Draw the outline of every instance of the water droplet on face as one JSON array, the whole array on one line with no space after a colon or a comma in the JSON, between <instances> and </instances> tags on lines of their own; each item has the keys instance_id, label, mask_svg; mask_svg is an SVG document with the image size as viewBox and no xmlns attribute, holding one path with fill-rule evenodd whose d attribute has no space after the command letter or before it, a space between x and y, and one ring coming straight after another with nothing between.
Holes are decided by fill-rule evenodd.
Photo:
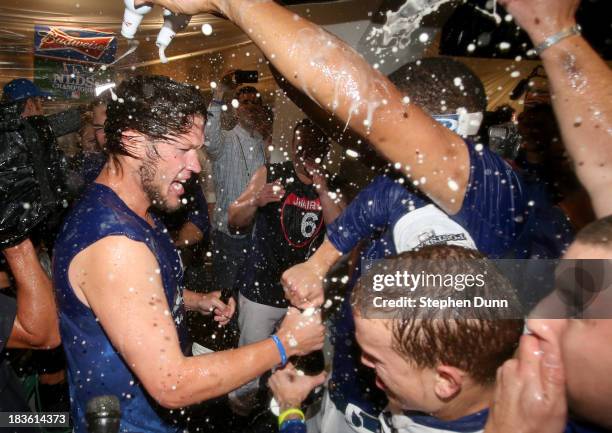
<instances>
[{"instance_id":1,"label":"water droplet on face","mask_svg":"<svg viewBox=\"0 0 612 433\"><path fill-rule=\"evenodd\" d=\"M452 179L449 179L447 185L448 183L448 187L453 191L458 191L459 187L457 183L457 182Z\"/></svg>"}]
</instances>

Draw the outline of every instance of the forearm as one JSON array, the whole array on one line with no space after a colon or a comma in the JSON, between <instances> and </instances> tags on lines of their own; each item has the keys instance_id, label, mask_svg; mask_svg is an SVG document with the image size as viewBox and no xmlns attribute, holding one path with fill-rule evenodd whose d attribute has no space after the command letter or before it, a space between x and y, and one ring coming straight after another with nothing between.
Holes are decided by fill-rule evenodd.
<instances>
[{"instance_id":1,"label":"forearm","mask_svg":"<svg viewBox=\"0 0 612 433\"><path fill-rule=\"evenodd\" d=\"M253 197L242 200L238 200L231 205L228 210L228 223L230 227L241 228L251 226L258 208L254 197Z\"/></svg>"},{"instance_id":2,"label":"forearm","mask_svg":"<svg viewBox=\"0 0 612 433\"><path fill-rule=\"evenodd\" d=\"M367 117L368 102L388 98L393 88L383 75L371 68L359 54L342 41L306 19L300 17L289 10L271 1L238 0L229 2L222 2L221 7L226 15L242 29L249 29L247 33L279 71L289 82L345 121L351 117L351 125L357 131L364 134L368 133L368 127L362 123Z\"/></svg>"},{"instance_id":3,"label":"forearm","mask_svg":"<svg viewBox=\"0 0 612 433\"><path fill-rule=\"evenodd\" d=\"M597 215L602 217L612 213L612 203L609 199L608 191L612 185L612 142L610 138L612 131L612 71L581 36L570 37L547 49L541 55L546 70L553 95L552 101L564 142L570 155L574 161L577 174L591 196ZM597 194L601 190L606 191L602 194Z\"/></svg>"},{"instance_id":4,"label":"forearm","mask_svg":"<svg viewBox=\"0 0 612 433\"><path fill-rule=\"evenodd\" d=\"M368 137L370 142L389 160L400 165L407 174L415 178L427 177L427 182L422 185L423 191L448 211L457 211L460 207L469 173L468 154L459 137L439 125L414 104L407 103L402 93L384 76L372 67L355 51L345 43L316 25L275 3L250 0L238 0L221 4L224 13L243 29L287 80L358 133ZM457 182L458 188L449 189L448 184L451 180Z\"/></svg>"},{"instance_id":5,"label":"forearm","mask_svg":"<svg viewBox=\"0 0 612 433\"><path fill-rule=\"evenodd\" d=\"M316 272L322 276L326 275L331 268L343 255L342 251L337 250L333 244L326 237L324 241L308 261L309 264L316 268Z\"/></svg>"},{"instance_id":6,"label":"forearm","mask_svg":"<svg viewBox=\"0 0 612 433\"><path fill-rule=\"evenodd\" d=\"M187 289L183 289L183 300L186 310L189 311L196 310L199 302L202 296L202 294Z\"/></svg>"},{"instance_id":7,"label":"forearm","mask_svg":"<svg viewBox=\"0 0 612 433\"><path fill-rule=\"evenodd\" d=\"M194 404L224 395L266 372L280 363L281 359L275 344L269 337L266 340L236 349L191 357L184 357L179 364L174 366L170 380L164 381L164 387L159 396L160 403L169 408L178 408ZM284 344L286 349L290 349L286 340Z\"/></svg>"},{"instance_id":8,"label":"forearm","mask_svg":"<svg viewBox=\"0 0 612 433\"><path fill-rule=\"evenodd\" d=\"M324 221L326 225L331 224L341 213L345 206L343 201L334 194L333 193L331 197L328 190L322 188L319 192L319 196L321 203Z\"/></svg>"},{"instance_id":9,"label":"forearm","mask_svg":"<svg viewBox=\"0 0 612 433\"><path fill-rule=\"evenodd\" d=\"M15 280L17 291L17 319L22 329L29 338L31 346L46 346L59 340L59 334L56 304L51 281L41 266L35 249L30 240L27 239L18 245L4 250L4 254Z\"/></svg>"}]
</instances>

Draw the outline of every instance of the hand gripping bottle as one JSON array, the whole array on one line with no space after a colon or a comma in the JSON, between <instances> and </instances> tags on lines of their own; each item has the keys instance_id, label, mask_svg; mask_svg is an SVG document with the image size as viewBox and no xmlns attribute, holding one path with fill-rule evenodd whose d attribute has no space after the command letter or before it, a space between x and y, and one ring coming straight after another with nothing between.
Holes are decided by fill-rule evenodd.
<instances>
[{"instance_id":1,"label":"hand gripping bottle","mask_svg":"<svg viewBox=\"0 0 612 433\"><path fill-rule=\"evenodd\" d=\"M133 39L144 16L152 10L151 6L145 4L138 7L134 7L134 0L124 0L125 4L125 9L121 32L122 36L128 39Z\"/></svg>"},{"instance_id":2,"label":"hand gripping bottle","mask_svg":"<svg viewBox=\"0 0 612 433\"><path fill-rule=\"evenodd\" d=\"M181 14L175 14L164 8L164 23L159 32L156 42L156 44L159 48L159 55L161 63L167 63L168 61L165 55L165 50L178 32L186 28L191 18L190 16Z\"/></svg>"}]
</instances>

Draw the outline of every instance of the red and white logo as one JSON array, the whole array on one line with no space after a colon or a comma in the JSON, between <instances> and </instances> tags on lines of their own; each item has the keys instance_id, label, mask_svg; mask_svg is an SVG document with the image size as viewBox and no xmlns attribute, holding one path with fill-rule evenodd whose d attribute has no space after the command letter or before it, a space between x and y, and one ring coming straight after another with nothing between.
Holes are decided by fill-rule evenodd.
<instances>
[{"instance_id":1,"label":"red and white logo","mask_svg":"<svg viewBox=\"0 0 612 433\"><path fill-rule=\"evenodd\" d=\"M321 203L319 198L313 199L305 197L300 197L291 191L285 199L282 205L281 212L281 227L285 238L288 243L295 248L302 248L310 244L316 237L323 225L323 219Z\"/></svg>"},{"instance_id":2,"label":"red and white logo","mask_svg":"<svg viewBox=\"0 0 612 433\"><path fill-rule=\"evenodd\" d=\"M44 34L40 42L38 49L40 51L64 49L70 49L77 52L99 60L111 43L115 37L111 36L84 37L74 36L57 27L50 27L48 32Z\"/></svg>"}]
</instances>

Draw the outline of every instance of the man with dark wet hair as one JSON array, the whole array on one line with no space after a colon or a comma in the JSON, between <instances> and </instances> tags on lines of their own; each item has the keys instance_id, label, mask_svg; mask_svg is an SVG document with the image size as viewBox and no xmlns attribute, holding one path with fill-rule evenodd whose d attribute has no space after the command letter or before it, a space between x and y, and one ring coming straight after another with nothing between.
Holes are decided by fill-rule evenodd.
<instances>
[{"instance_id":1,"label":"man with dark wet hair","mask_svg":"<svg viewBox=\"0 0 612 433\"><path fill-rule=\"evenodd\" d=\"M375 372L376 386L382 389L388 398L388 413L383 414L382 431L387 432L404 433L483 432L495 385L497 368L513 356L523 330L522 310L517 293L505 276L481 254L474 250L452 245L434 245L401 254L373 264L358 281L353 292L352 309L355 322L357 340L362 350L360 361ZM405 284L385 284L383 292L375 291L371 284L377 275L390 276L406 272L414 275L441 276L481 276L483 284L465 286L441 284L441 279L416 287L414 299L424 295L431 299L474 300L477 296L486 299L503 299L508 305L502 309L479 307L472 304L460 309L417 306L413 308L376 308L376 297L394 301L408 295Z\"/></svg>"},{"instance_id":2,"label":"man with dark wet hair","mask_svg":"<svg viewBox=\"0 0 612 433\"><path fill-rule=\"evenodd\" d=\"M192 357L185 319L185 310L213 313L220 324L226 324L234 311L234 300L227 305L220 301L220 292L202 294L183 289L183 270L180 258L162 222L150 209L173 210L180 206L185 182L200 171L197 150L203 145L206 112L202 96L196 88L161 76L137 76L122 82L116 90L117 99L109 103L105 128L109 158L98 177L68 215L57 241L53 265L53 276L60 314L60 327L67 359L74 431L86 433L85 413L87 402L97 395L115 395L121 400L121 431L181 431L183 420L177 419L181 411L169 411L222 395L245 383L293 355L306 353L322 347L323 328L317 315L306 323L292 310L273 338L237 350ZM289 338L298 345L289 345Z\"/></svg>"},{"instance_id":3,"label":"man with dark wet hair","mask_svg":"<svg viewBox=\"0 0 612 433\"><path fill-rule=\"evenodd\" d=\"M411 98L411 102L416 104L431 115L444 114L455 114L461 106L470 113L475 112L483 112L487 106L487 98L484 86L478 76L462 62L448 57L429 57L405 64L389 75L389 80L395 84L399 89Z\"/></svg>"}]
</instances>

